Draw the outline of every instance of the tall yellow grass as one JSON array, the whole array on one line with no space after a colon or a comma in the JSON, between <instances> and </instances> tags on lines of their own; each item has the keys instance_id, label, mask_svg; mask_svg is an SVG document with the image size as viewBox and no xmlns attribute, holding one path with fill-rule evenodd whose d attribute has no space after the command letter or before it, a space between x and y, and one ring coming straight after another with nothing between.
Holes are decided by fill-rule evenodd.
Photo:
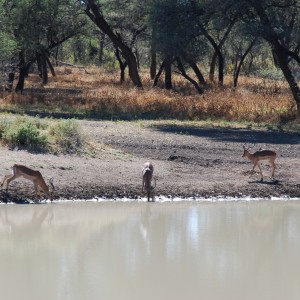
<instances>
[{"instance_id":1,"label":"tall yellow grass","mask_svg":"<svg viewBox=\"0 0 300 300\"><path fill-rule=\"evenodd\" d=\"M254 78L241 77L237 89L232 89L231 78L226 78L224 87L211 84L203 95L199 95L189 83L177 74L173 76L174 91L167 91L159 87L152 88L152 83L146 72L142 72L143 90L135 89L130 82L119 83L119 74L114 70L106 70L95 68L82 69L67 67L58 67L57 76L49 79L48 85L41 86L39 78L35 75L30 75L26 82L24 94L0 94L0 104L3 109L9 110L24 111L28 110L37 112L62 113L108 118L125 118L129 119L140 118L186 119L190 120L211 119L274 123L278 123L296 119L297 114L294 101L287 85L283 82Z\"/></svg>"}]
</instances>

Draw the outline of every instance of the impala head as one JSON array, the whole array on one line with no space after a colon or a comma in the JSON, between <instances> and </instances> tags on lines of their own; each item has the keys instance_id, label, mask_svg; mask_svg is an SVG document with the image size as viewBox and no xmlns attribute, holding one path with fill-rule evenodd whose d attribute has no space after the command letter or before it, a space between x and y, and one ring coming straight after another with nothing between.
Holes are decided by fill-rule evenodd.
<instances>
[{"instance_id":1,"label":"impala head","mask_svg":"<svg viewBox=\"0 0 300 300\"><path fill-rule=\"evenodd\" d=\"M246 157L247 155L248 153L249 155L249 150L254 147L254 145L250 147L246 148L244 143L242 146L244 151L242 157Z\"/></svg>"}]
</instances>

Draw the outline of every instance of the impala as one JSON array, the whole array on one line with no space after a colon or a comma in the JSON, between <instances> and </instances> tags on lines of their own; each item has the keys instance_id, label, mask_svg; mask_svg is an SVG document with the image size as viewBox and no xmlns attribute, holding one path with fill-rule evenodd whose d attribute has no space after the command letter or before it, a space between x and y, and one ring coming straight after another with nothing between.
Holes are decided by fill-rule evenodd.
<instances>
[{"instance_id":1,"label":"impala","mask_svg":"<svg viewBox=\"0 0 300 300\"><path fill-rule=\"evenodd\" d=\"M1 189L5 182L6 181L7 182L6 189L7 192L10 182L20 177L23 177L33 182L36 196L38 196L38 192L39 186L52 202L53 201L53 197L51 194L49 187L45 182L40 172L32 169L23 165L17 164L15 164L12 168L12 174L10 175L6 175L3 180L1 184ZM56 190L53 184L53 178L51 178L50 181L50 186L52 187L52 191Z\"/></svg>"},{"instance_id":2,"label":"impala","mask_svg":"<svg viewBox=\"0 0 300 300\"><path fill-rule=\"evenodd\" d=\"M260 164L259 165L259 161L266 160L270 161L269 162L272 166L272 177L274 180L274 174L276 166L275 164L276 154L274 151L270 150L261 150L257 151L252 154L249 151L250 148L253 148L253 146L248 148L245 147L245 145L243 145L244 152L242 156L242 157L246 157L251 161L252 161L254 165L253 166L251 177L253 173L256 166L259 168L261 176L261 181L263 181L263 176Z\"/></svg>"},{"instance_id":3,"label":"impala","mask_svg":"<svg viewBox=\"0 0 300 300\"><path fill-rule=\"evenodd\" d=\"M152 164L148 162L148 163L145 164L143 169L142 172L142 192L146 191L147 195L148 202L150 201L150 197L151 193L156 186L156 181L154 178L155 183L155 187L151 186L151 182L153 178L153 176L154 168Z\"/></svg>"}]
</instances>

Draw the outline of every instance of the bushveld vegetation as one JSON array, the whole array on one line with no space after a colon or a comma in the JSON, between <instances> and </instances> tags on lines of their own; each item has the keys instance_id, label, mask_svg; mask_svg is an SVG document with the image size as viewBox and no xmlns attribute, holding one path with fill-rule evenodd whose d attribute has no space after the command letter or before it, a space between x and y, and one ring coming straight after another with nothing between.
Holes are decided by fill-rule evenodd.
<instances>
[{"instance_id":1,"label":"bushveld vegetation","mask_svg":"<svg viewBox=\"0 0 300 300\"><path fill-rule=\"evenodd\" d=\"M127 1L87 0L82 1L70 0L0 0L0 107L2 111L43 117L64 118L122 119L126 120L147 119L212 120L245 122L258 124L265 123L281 127L289 122L299 123L300 107L299 70L300 62L299 52L300 38L300 9L299 0L249 0L188 0L184 1L172 0ZM21 146L30 139L30 145L51 151L51 140L60 149L74 149L80 145L74 123L59 123L56 128L44 130L37 122L24 120L25 126L3 126L2 141L7 144ZM71 130L72 144L68 144L68 139L58 139L57 131L67 135L67 128Z\"/></svg>"},{"instance_id":2,"label":"bushveld vegetation","mask_svg":"<svg viewBox=\"0 0 300 300\"><path fill-rule=\"evenodd\" d=\"M174 89L170 91L159 87L153 88L149 76L144 72L141 77L144 84L144 90L137 89L128 80L121 85L116 79L118 75L116 71L96 67L83 70L67 67L58 67L57 76L51 78L47 86L41 87L40 80L37 75L30 75L28 79L29 88L22 94L14 93L2 93L0 99L1 111L24 113L35 115L54 117L105 119L121 119L125 120L146 119L165 119L198 120L212 119L217 120L247 122L277 124L284 124L290 121L297 120L297 111L287 84L283 81L254 77L242 77L240 85L237 89L231 87L230 78L225 77L225 82L223 86L211 85L204 95L199 95L188 82L178 75L174 76Z\"/></svg>"},{"instance_id":3,"label":"bushveld vegetation","mask_svg":"<svg viewBox=\"0 0 300 300\"><path fill-rule=\"evenodd\" d=\"M0 120L0 142L12 149L26 149L30 151L35 151L53 153L77 154L85 152L88 148L89 144L81 132L79 123L75 119L139 120L143 119L195 121L201 121L202 126L213 126L266 127L277 130L288 129L298 130L299 119L296 107L287 85L284 81L254 77L242 77L238 90L231 87L230 78L225 77L225 82L223 86L211 85L204 95L199 95L192 86L179 75L174 76L174 90L167 90L160 88L161 82L154 89L146 72L142 73L143 90L135 88L130 81L126 81L121 84L116 79L118 75L116 71L95 67L84 69L65 67L58 67L56 76L50 78L46 86L42 85L37 75L30 74L28 78L28 87L23 94L6 92L0 92L0 109L2 113Z\"/></svg>"},{"instance_id":4,"label":"bushveld vegetation","mask_svg":"<svg viewBox=\"0 0 300 300\"><path fill-rule=\"evenodd\" d=\"M79 126L74 119L66 120L58 120L41 119L37 117L19 116L18 117L8 115L1 118L0 127L0 139L2 144L7 146L12 149L26 149L30 151L47 152L58 154L59 153L70 154L79 153L79 150L84 142L84 139L80 132Z\"/></svg>"}]
</instances>

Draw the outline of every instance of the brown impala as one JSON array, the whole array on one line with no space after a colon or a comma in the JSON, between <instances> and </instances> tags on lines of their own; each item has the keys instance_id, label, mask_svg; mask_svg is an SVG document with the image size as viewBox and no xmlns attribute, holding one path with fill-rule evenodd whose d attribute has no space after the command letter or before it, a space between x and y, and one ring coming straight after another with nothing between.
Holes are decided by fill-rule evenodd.
<instances>
[{"instance_id":1,"label":"brown impala","mask_svg":"<svg viewBox=\"0 0 300 300\"><path fill-rule=\"evenodd\" d=\"M152 164L148 162L148 163L145 164L143 169L142 172L142 192L146 191L147 195L148 203L150 200L150 196L153 189L155 188L156 184L156 180L154 178L155 184L155 186L151 186L151 182L153 178L153 176L154 168Z\"/></svg>"},{"instance_id":2,"label":"brown impala","mask_svg":"<svg viewBox=\"0 0 300 300\"><path fill-rule=\"evenodd\" d=\"M253 166L251 177L253 173L256 166L259 168L261 176L261 181L263 181L263 176L260 164L259 165L259 161L266 160L268 160L272 167L272 177L274 180L274 174L276 166L275 164L276 154L274 151L270 150L261 150L257 151L252 154L249 151L249 149L254 148L252 147L246 148L244 144L243 146L244 152L242 156L242 157L246 157L251 161L252 161L254 165Z\"/></svg>"},{"instance_id":3,"label":"brown impala","mask_svg":"<svg viewBox=\"0 0 300 300\"><path fill-rule=\"evenodd\" d=\"M53 198L50 192L49 188L46 184L40 172L29 168L23 165L17 164L15 164L12 168L12 174L10 175L6 175L3 180L1 184L1 189L4 184L6 180L7 184L6 189L7 191L10 183L10 182L18 178L19 177L23 177L33 182L36 196L38 196L38 188L40 187L52 202ZM54 192L55 188L53 184L53 178L50 179L50 184Z\"/></svg>"}]
</instances>

